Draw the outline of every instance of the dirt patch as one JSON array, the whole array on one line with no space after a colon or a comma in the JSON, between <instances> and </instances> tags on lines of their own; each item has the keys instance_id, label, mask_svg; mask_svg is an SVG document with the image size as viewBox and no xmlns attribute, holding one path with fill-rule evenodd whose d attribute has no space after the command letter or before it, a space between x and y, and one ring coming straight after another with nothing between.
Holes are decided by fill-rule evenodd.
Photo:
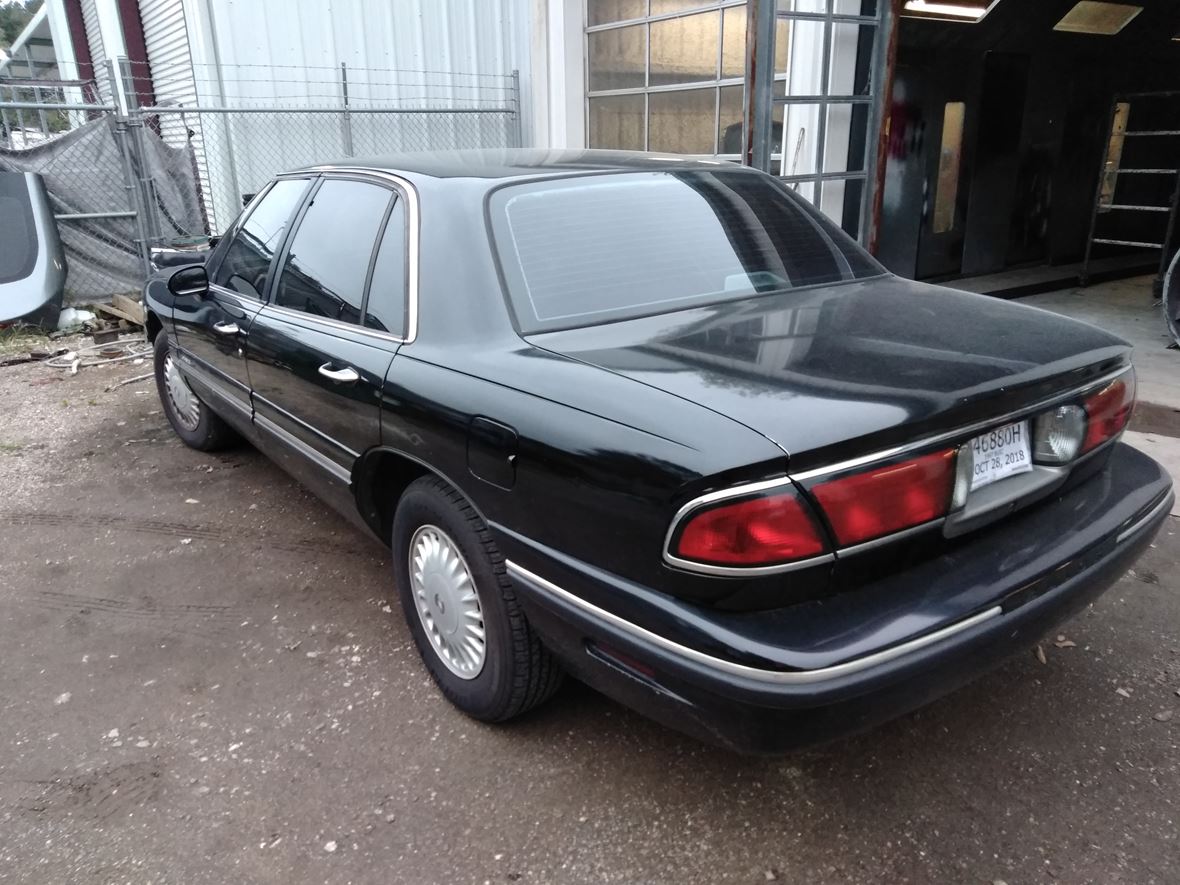
<instances>
[{"instance_id":1,"label":"dirt patch","mask_svg":"<svg viewBox=\"0 0 1180 885\"><path fill-rule=\"evenodd\" d=\"M32 363L0 372L0 883L174 882L495 883L1024 882L1164 883L1177 881L1180 862L1175 823L1180 817L1180 545L1173 520L1130 575L1043 645L1043 663L1031 651L955 695L867 734L783 759L742 759L687 740L572 683L525 720L501 727L472 722L450 707L427 679L393 596L388 555L247 446L212 456L185 448L168 429L150 381L106 390L145 368L126 364L81 370L76 377Z\"/></svg>"}]
</instances>

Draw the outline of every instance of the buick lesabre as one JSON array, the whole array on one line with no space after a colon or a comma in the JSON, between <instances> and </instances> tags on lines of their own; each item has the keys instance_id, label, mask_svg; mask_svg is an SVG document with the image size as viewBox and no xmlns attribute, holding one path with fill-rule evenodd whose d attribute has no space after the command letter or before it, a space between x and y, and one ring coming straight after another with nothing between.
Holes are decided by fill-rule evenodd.
<instances>
[{"instance_id":1,"label":"buick lesabre","mask_svg":"<svg viewBox=\"0 0 1180 885\"><path fill-rule=\"evenodd\" d=\"M201 263L162 271L145 289L159 390L166 416L184 443L205 450L245 437L391 550L393 582L424 663L444 695L464 712L486 721L505 721L545 701L567 673L653 718L712 742L751 752L772 752L867 727L932 700L1024 649L1097 597L1137 559L1168 515L1172 483L1155 461L1119 441L1136 399L1129 345L1105 331L1029 307L897 278L777 179L726 163L642 154L512 151L349 160L280 174L258 194Z\"/></svg>"}]
</instances>

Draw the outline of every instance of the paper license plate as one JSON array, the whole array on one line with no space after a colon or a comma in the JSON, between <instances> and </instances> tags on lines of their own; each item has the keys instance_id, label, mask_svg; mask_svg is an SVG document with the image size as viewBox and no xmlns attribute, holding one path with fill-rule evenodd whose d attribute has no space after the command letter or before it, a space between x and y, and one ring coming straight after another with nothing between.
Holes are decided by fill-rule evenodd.
<instances>
[{"instance_id":1,"label":"paper license plate","mask_svg":"<svg viewBox=\"0 0 1180 885\"><path fill-rule=\"evenodd\" d=\"M1032 470L1031 453L1028 420L1005 425L978 436L970 442L974 460L974 470L970 487L973 491L1005 478Z\"/></svg>"}]
</instances>

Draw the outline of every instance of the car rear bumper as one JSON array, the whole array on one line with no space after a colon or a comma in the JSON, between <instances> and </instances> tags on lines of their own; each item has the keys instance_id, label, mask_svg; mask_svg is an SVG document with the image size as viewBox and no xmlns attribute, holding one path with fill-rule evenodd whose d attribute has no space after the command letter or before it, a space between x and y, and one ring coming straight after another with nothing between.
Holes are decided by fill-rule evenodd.
<instances>
[{"instance_id":1,"label":"car rear bumper","mask_svg":"<svg viewBox=\"0 0 1180 885\"><path fill-rule=\"evenodd\" d=\"M774 753L858 731L916 708L960 686L1026 648L1099 596L1131 566L1166 520L1173 498L1170 479L1152 459L1120 444L1103 473L1023 517L1024 531L1061 539L1055 559L1034 544L1009 549L1021 532L995 532L957 551L940 574L946 586L930 585L931 574L912 573L924 613L940 604L979 602L930 628L896 641L867 646L852 620L841 630L816 630L817 647L805 648L804 631L779 630L791 648L770 648L767 627L815 617L799 606L753 615L735 616L682 605L681 615L645 621L619 614L622 607L603 604L603 572L575 567L568 560L544 562L532 551L510 548L509 569L532 624L573 675L614 698L678 730L743 752ZM864 602L883 592L899 598L906 571L854 592ZM850 619L858 617L856 600L847 605L826 603ZM843 651L828 641L833 634L851 637ZM970 598L954 582L968 579L976 595ZM785 667L780 661L792 658L816 665ZM710 623L719 639L712 648L707 642ZM881 610L861 607L861 614L880 617ZM526 566L517 560L517 553L534 554ZM905 621L906 611L895 611L892 623ZM1036 571L1018 567L1021 554ZM1085 526L1067 525L1081 514Z\"/></svg>"}]
</instances>

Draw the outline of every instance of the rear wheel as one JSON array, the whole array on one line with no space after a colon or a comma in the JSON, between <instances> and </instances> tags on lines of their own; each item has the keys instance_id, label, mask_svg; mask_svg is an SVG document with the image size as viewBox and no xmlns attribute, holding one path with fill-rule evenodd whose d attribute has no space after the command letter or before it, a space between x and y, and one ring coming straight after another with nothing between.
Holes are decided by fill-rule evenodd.
<instances>
[{"instance_id":1,"label":"rear wheel","mask_svg":"<svg viewBox=\"0 0 1180 885\"><path fill-rule=\"evenodd\" d=\"M204 451L210 451L222 448L236 440L235 432L202 401L197 396L181 373L177 362L176 353L165 332L161 331L157 335L154 348L154 367L158 391L164 412L177 435L190 447Z\"/></svg>"},{"instance_id":2,"label":"rear wheel","mask_svg":"<svg viewBox=\"0 0 1180 885\"><path fill-rule=\"evenodd\" d=\"M505 721L547 700L561 684L562 671L525 619L505 570L504 561L481 518L460 494L440 479L426 476L412 483L403 494L396 510L392 532L395 579L404 613L425 665L445 696L465 713L485 721Z\"/></svg>"}]
</instances>

